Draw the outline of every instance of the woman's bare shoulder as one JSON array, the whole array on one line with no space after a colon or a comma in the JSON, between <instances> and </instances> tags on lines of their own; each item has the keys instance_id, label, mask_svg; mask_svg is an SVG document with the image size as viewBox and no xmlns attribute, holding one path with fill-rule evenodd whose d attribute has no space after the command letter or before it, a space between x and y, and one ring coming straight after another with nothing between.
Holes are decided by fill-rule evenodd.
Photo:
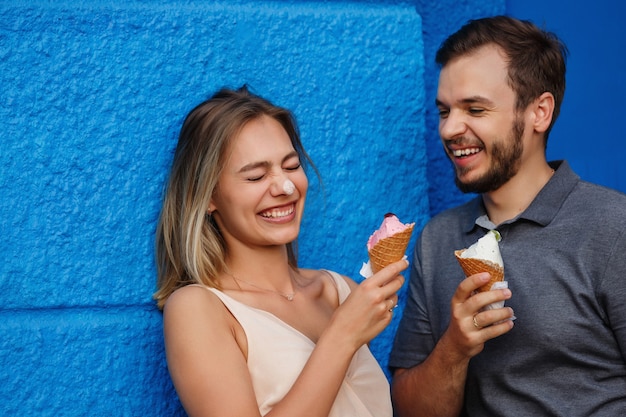
<instances>
[{"instance_id":1,"label":"woman's bare shoulder","mask_svg":"<svg viewBox=\"0 0 626 417\"><path fill-rule=\"evenodd\" d=\"M212 339L218 338L223 341L233 338L224 336L233 336L242 352L246 353L245 334L241 326L216 294L211 291L206 287L199 285L188 285L173 292L167 300L163 310L164 331L166 336L176 337L182 335L187 339L190 334L197 338L206 338L202 343Z\"/></svg>"},{"instance_id":2,"label":"woman's bare shoulder","mask_svg":"<svg viewBox=\"0 0 626 417\"><path fill-rule=\"evenodd\" d=\"M165 318L169 316L176 318L180 316L185 317L194 317L198 318L205 317L215 317L225 311L225 307L219 298L206 287L199 285L188 285L174 291L168 298L164 306L163 311Z\"/></svg>"}]
</instances>

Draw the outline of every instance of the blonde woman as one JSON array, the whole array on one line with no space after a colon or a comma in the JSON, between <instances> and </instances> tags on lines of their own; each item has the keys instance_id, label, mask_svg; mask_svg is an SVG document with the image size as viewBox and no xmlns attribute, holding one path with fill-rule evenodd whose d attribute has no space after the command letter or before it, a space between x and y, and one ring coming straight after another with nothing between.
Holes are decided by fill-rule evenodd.
<instances>
[{"instance_id":1,"label":"blonde woman","mask_svg":"<svg viewBox=\"0 0 626 417\"><path fill-rule=\"evenodd\" d=\"M158 289L155 297L164 315L164 333L168 367L175 387L186 412L192 417L205 416L233 417L260 416L388 417L392 415L388 382L366 344L389 324L403 279L400 274L407 266L406 260L393 264L358 285L350 279L331 271L298 269L294 245L299 233L308 184L302 164L310 161L302 146L293 114L242 88L236 91L223 89L191 111L182 127L166 191L157 233Z\"/></svg>"}]
</instances>

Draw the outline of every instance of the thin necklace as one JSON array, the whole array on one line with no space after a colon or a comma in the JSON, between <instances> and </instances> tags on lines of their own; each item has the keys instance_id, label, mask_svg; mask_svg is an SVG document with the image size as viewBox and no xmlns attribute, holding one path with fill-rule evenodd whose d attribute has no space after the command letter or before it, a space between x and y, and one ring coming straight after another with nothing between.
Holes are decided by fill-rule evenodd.
<instances>
[{"instance_id":1,"label":"thin necklace","mask_svg":"<svg viewBox=\"0 0 626 417\"><path fill-rule=\"evenodd\" d=\"M259 286L251 282L241 279L236 276L226 268L225 268L224 272L233 278L236 282L239 287L239 282L242 282L263 291L277 294L289 301L293 300L296 294L296 291L287 294L279 291L265 288ZM290 276L291 279L291 273Z\"/></svg>"}]
</instances>

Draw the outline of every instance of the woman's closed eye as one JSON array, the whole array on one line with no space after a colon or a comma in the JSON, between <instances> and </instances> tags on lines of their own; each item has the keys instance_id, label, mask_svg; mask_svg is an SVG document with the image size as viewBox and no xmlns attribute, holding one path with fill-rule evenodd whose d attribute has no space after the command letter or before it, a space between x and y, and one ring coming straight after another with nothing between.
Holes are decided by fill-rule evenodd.
<instances>
[{"instance_id":1,"label":"woman's closed eye","mask_svg":"<svg viewBox=\"0 0 626 417\"><path fill-rule=\"evenodd\" d=\"M251 172L246 176L245 180L249 182L257 182L261 180L266 177L267 173L265 172ZM284 167L283 169L287 171L296 171L300 169L302 164L298 163L297 164Z\"/></svg>"},{"instance_id":2,"label":"woman's closed eye","mask_svg":"<svg viewBox=\"0 0 626 417\"><path fill-rule=\"evenodd\" d=\"M301 168L301 163L296 163L298 164L288 166L284 168L285 170L290 171L296 171Z\"/></svg>"},{"instance_id":3,"label":"woman's closed eye","mask_svg":"<svg viewBox=\"0 0 626 417\"><path fill-rule=\"evenodd\" d=\"M266 173L264 172L250 172L245 178L245 180L251 182L256 182L262 180L266 175Z\"/></svg>"}]
</instances>

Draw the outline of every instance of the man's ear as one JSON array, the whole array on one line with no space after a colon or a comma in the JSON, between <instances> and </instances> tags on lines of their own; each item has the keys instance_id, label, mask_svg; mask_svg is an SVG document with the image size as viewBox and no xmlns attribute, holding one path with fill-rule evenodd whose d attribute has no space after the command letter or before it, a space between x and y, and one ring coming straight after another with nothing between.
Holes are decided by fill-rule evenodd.
<instances>
[{"instance_id":1,"label":"man's ear","mask_svg":"<svg viewBox=\"0 0 626 417\"><path fill-rule=\"evenodd\" d=\"M533 127L536 132L542 133L546 132L552 122L555 103L554 95L548 92L544 92L535 100L534 105L533 118L534 116Z\"/></svg>"}]
</instances>

